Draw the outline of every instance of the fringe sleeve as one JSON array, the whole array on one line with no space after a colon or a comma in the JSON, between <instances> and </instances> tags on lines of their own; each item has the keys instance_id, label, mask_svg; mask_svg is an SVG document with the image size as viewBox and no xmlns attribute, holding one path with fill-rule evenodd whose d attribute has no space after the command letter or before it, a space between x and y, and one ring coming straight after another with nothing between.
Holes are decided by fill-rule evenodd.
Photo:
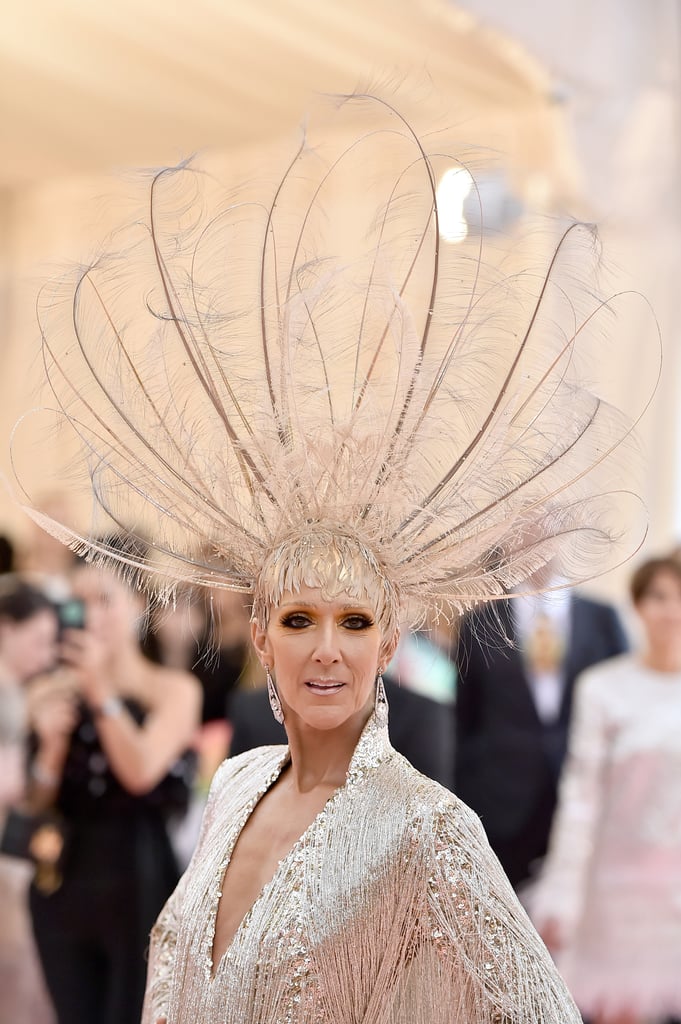
<instances>
[{"instance_id":1,"label":"fringe sleeve","mask_svg":"<svg viewBox=\"0 0 681 1024\"><path fill-rule=\"evenodd\" d=\"M182 902L183 877L174 892L166 903L151 932L147 983L141 1024L156 1024L159 1020L167 1018L170 986L174 968L176 939L179 920L179 908Z\"/></svg>"},{"instance_id":2,"label":"fringe sleeve","mask_svg":"<svg viewBox=\"0 0 681 1024\"><path fill-rule=\"evenodd\" d=\"M209 825L213 817L214 807L221 791L226 769L230 762L225 760L214 776L203 817L199 838L191 861L173 893L167 901L151 931L146 989L141 1024L157 1024L157 1020L167 1020L170 991L175 969L175 954L178 930L181 919L185 893L195 860L200 857Z\"/></svg>"},{"instance_id":3,"label":"fringe sleeve","mask_svg":"<svg viewBox=\"0 0 681 1024\"><path fill-rule=\"evenodd\" d=\"M478 817L459 801L442 806L435 825L428 899L430 936L451 987L451 1002L459 1007L459 1013L451 1019L490 1024L581 1024L581 1017L541 940L528 919L489 845Z\"/></svg>"}]
</instances>

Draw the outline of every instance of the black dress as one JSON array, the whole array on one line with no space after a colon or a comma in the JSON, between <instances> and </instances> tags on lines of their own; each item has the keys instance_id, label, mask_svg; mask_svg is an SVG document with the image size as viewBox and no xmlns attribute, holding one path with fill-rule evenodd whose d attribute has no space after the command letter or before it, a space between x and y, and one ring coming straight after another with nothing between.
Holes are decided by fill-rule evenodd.
<instances>
[{"instance_id":1,"label":"black dress","mask_svg":"<svg viewBox=\"0 0 681 1024\"><path fill-rule=\"evenodd\" d=\"M49 896L32 887L30 901L34 932L45 975L60 1024L139 1024L145 986L147 949L150 929L178 879L178 871L166 827L168 817L186 808L192 765L191 756L183 757L153 791L141 796L128 793L111 773L91 715L84 709L71 743L56 805L66 821L69 833L61 887ZM144 720L144 709L129 700L125 705L139 724Z\"/></svg>"}]
</instances>

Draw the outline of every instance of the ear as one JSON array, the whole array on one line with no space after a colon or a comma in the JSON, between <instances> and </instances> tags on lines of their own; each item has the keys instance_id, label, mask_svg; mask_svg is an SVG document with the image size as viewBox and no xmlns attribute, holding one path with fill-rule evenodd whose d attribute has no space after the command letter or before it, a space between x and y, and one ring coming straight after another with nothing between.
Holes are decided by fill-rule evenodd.
<instances>
[{"instance_id":1,"label":"ear","mask_svg":"<svg viewBox=\"0 0 681 1024\"><path fill-rule=\"evenodd\" d=\"M264 668L268 663L271 669L271 656L269 640L266 629L262 629L257 622L251 621L250 625L251 639L253 646L260 661Z\"/></svg>"},{"instance_id":2,"label":"ear","mask_svg":"<svg viewBox=\"0 0 681 1024\"><path fill-rule=\"evenodd\" d=\"M389 639L382 645L379 660L379 665L381 672L385 671L396 651L400 638L400 631L398 627Z\"/></svg>"}]
</instances>

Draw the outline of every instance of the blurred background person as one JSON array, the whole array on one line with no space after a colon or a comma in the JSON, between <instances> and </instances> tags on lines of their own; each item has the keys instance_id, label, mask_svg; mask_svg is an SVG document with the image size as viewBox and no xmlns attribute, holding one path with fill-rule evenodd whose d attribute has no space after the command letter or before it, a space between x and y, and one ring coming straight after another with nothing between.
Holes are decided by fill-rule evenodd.
<instances>
[{"instance_id":1,"label":"blurred background person","mask_svg":"<svg viewBox=\"0 0 681 1024\"><path fill-rule=\"evenodd\" d=\"M14 571L14 546L8 535L2 534L0 536L0 576Z\"/></svg>"},{"instance_id":2,"label":"blurred background person","mask_svg":"<svg viewBox=\"0 0 681 1024\"><path fill-rule=\"evenodd\" d=\"M641 651L612 659L589 670L578 680L569 750L550 847L533 905L533 914L547 944L553 952L581 1010L598 1024L634 1024L681 1015L681 710L681 562L672 556L647 560L633 575L630 594L645 636Z\"/></svg>"},{"instance_id":3,"label":"blurred background person","mask_svg":"<svg viewBox=\"0 0 681 1024\"><path fill-rule=\"evenodd\" d=\"M252 655L250 640L250 621L251 605L248 595L217 588L208 594L206 604L206 629L203 648L203 657L196 667L196 673L201 682L204 696L203 722L215 722L230 716L231 699L235 692L254 677L261 678L261 668Z\"/></svg>"},{"instance_id":4,"label":"blurred background person","mask_svg":"<svg viewBox=\"0 0 681 1024\"><path fill-rule=\"evenodd\" d=\"M84 629L66 629L61 644L62 670L32 693L32 719L37 743L32 764L32 794L34 807L56 807L69 830L62 885L52 893L31 887L30 905L36 939L59 1024L139 1024L146 968L145 955L150 928L179 875L166 828L169 816L186 808L191 780L186 777L187 760L178 760L191 744L200 718L200 687L189 673L152 664L140 651L139 632L145 609L143 597L115 573L81 563L72 573L72 596L84 603Z\"/></svg>"},{"instance_id":5,"label":"blurred background person","mask_svg":"<svg viewBox=\"0 0 681 1024\"><path fill-rule=\"evenodd\" d=\"M55 602L59 602L67 598L69 593L69 575L75 558L70 549L29 519L23 543L19 546L16 556L17 567L25 577L29 578ZM68 497L63 491L55 489L41 495L41 502L46 515L56 518L71 515L71 503Z\"/></svg>"},{"instance_id":6,"label":"blurred background person","mask_svg":"<svg viewBox=\"0 0 681 1024\"><path fill-rule=\"evenodd\" d=\"M459 676L455 714L456 730L455 793L479 814L491 844L515 888L530 880L546 850L557 797L557 786L566 750L575 679L585 668L627 650L627 638L614 608L563 589L539 595L527 593L471 613L462 621L458 643L457 662Z\"/></svg>"},{"instance_id":7,"label":"blurred background person","mask_svg":"<svg viewBox=\"0 0 681 1024\"><path fill-rule=\"evenodd\" d=\"M151 603L147 613L147 627L144 631L142 646L145 654L151 660L166 667L192 672L201 657L206 627L206 620L203 595L198 595L189 588L180 588L173 598L171 603L165 604Z\"/></svg>"},{"instance_id":8,"label":"blurred background person","mask_svg":"<svg viewBox=\"0 0 681 1024\"><path fill-rule=\"evenodd\" d=\"M231 732L228 724L231 698L238 686L253 679L252 658L250 652L250 607L244 595L221 589L206 592L184 588L174 598L172 604L151 606L148 615L148 624L143 641L144 654L159 664L192 672L200 682L202 693L202 734L220 738L211 739L211 744L220 747L221 754L214 768L227 754Z\"/></svg>"},{"instance_id":9,"label":"blurred background person","mask_svg":"<svg viewBox=\"0 0 681 1024\"><path fill-rule=\"evenodd\" d=\"M0 835L3 831L7 808L23 799L26 783L25 775L27 728L25 685L29 679L53 666L57 650L57 614L51 602L38 590L14 576L5 576L0 582ZM28 862L0 855L0 1024L50 1024L53 1017L36 955L27 909L27 896L32 866Z\"/></svg>"},{"instance_id":10,"label":"blurred background person","mask_svg":"<svg viewBox=\"0 0 681 1024\"><path fill-rule=\"evenodd\" d=\"M250 607L244 595L220 589L208 591L186 587L178 591L171 604L153 605L150 609L143 644L145 654L159 664L192 672L200 682L202 694L201 723L194 742L197 758L197 769L189 810L182 819L174 823L171 832L174 848L182 869L188 864L198 838L205 801L214 773L229 752L232 733L231 716L231 700L238 686L252 682L254 664L261 668L251 654L250 635Z\"/></svg>"}]
</instances>

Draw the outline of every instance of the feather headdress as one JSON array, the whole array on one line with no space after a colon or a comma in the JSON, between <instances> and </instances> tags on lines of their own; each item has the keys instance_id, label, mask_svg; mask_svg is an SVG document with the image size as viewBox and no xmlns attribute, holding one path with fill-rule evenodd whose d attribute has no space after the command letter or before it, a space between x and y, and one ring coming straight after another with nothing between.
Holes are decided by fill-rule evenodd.
<instances>
[{"instance_id":1,"label":"feather headdress","mask_svg":"<svg viewBox=\"0 0 681 1024\"><path fill-rule=\"evenodd\" d=\"M582 355L600 345L612 305L593 298L575 271L590 271L598 252L592 229L573 224L552 247L540 272L517 257L513 268L488 266L476 242L451 246L439 237L438 170L452 165L439 134L424 140L392 105L374 97L355 96L338 103L337 117L358 113L369 122L352 137L326 129L326 148L306 137L273 185L254 182L215 208L212 180L188 165L161 170L149 179L147 217L132 224L116 255L105 255L79 273L62 304L45 291L39 306L45 370L59 410L83 445L82 469L106 524L94 523L92 536L114 523L145 538L152 555L124 562L171 585L178 580L249 591L287 545L304 546L310 537L342 537L371 558L382 580L405 600L434 601L460 608L494 597L546 566L567 582L594 576L630 541L617 518L627 499L630 421L580 382ZM25 502L40 523L79 551L121 557L89 536L43 516Z\"/></svg>"}]
</instances>

